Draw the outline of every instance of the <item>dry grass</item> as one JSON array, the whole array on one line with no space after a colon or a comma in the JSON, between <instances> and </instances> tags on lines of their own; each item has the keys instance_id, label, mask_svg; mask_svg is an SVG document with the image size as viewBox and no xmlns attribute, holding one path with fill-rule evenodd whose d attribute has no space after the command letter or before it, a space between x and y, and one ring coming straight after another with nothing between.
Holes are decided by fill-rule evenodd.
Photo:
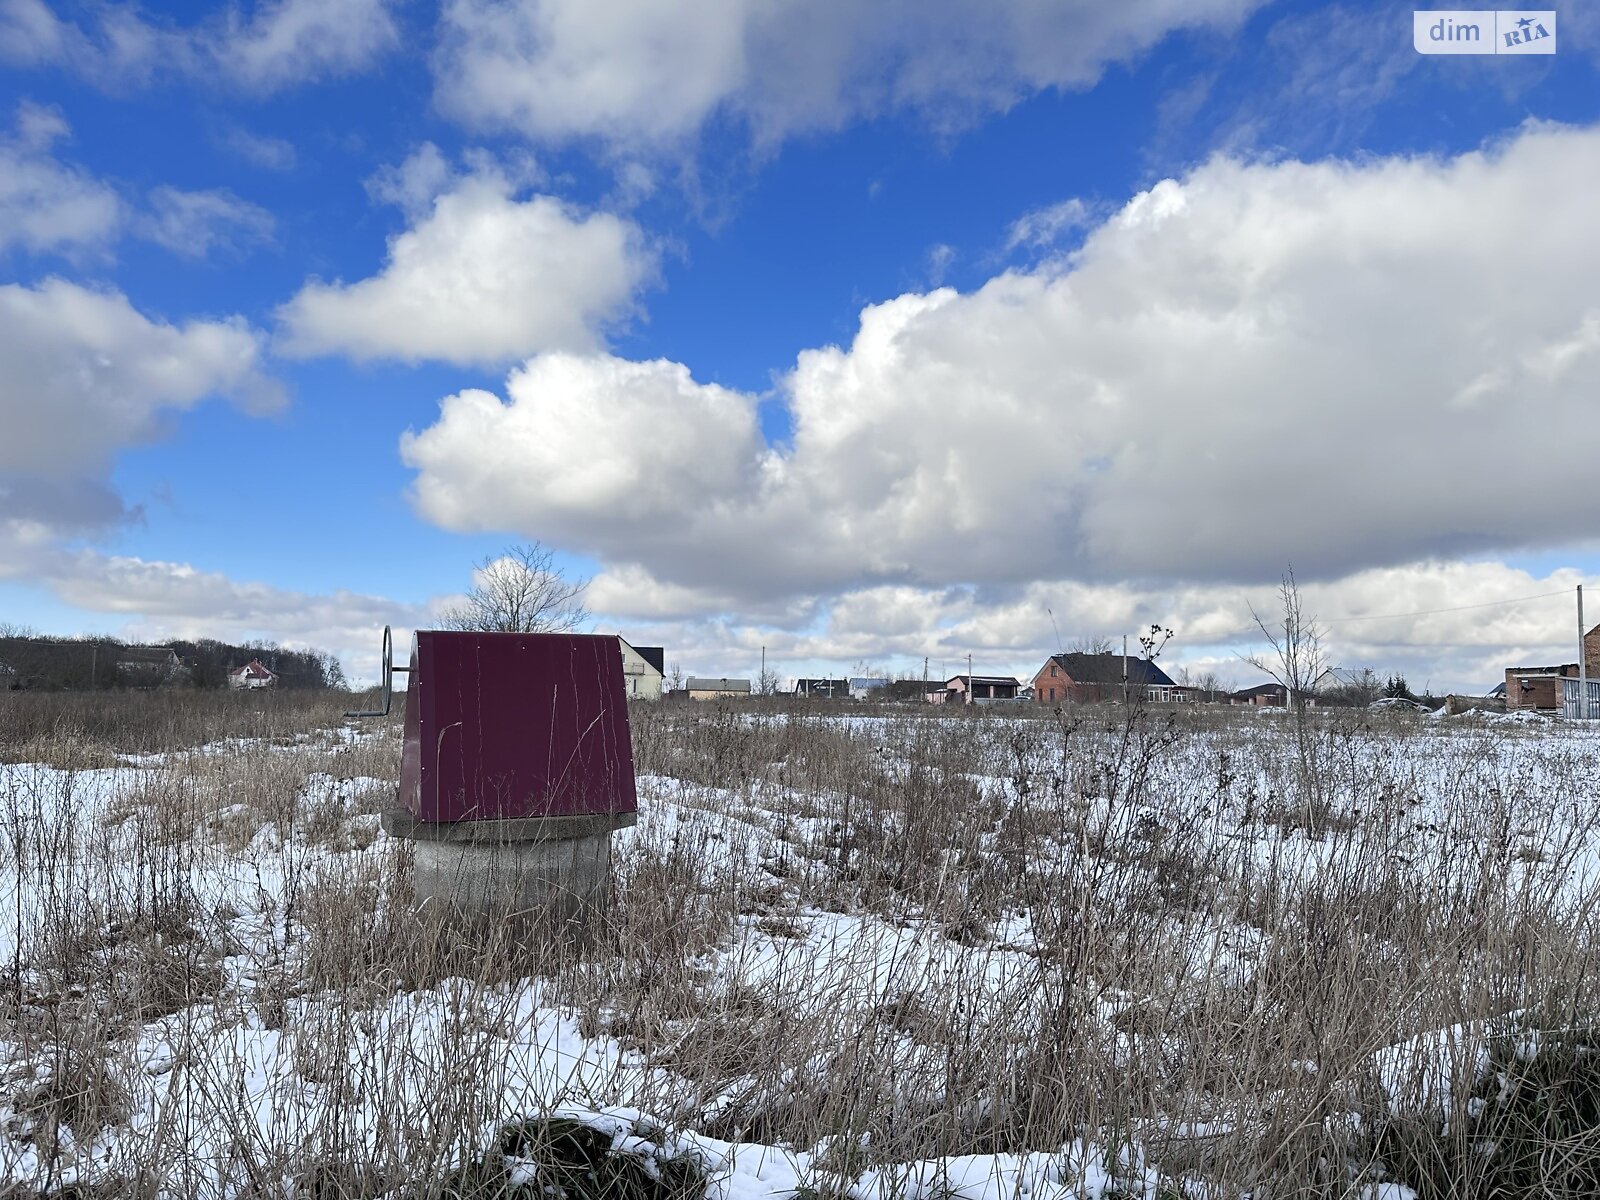
<instances>
[{"instance_id":1,"label":"dry grass","mask_svg":"<svg viewBox=\"0 0 1600 1200\"><path fill-rule=\"evenodd\" d=\"M337 724L344 710L361 706L361 698L333 691L226 691L176 690L76 692L19 692L0 690L0 762L44 762L83 769L114 765L118 755L186 750L227 739L292 738L324 731Z\"/></svg>"},{"instance_id":2,"label":"dry grass","mask_svg":"<svg viewBox=\"0 0 1600 1200\"><path fill-rule=\"evenodd\" d=\"M215 713L185 695L175 716L131 702L123 731L101 709L48 699L3 749L62 770L0 777L11 955L0 997L7 1060L0 1172L41 1191L93 1186L97 1194L261 1195L406 1195L518 1195L509 1159L552 1154L549 1127L506 1122L566 1105L623 1104L722 1140L811 1149L802 1190L842 1195L861 1174L949 1156L1096 1148L1137 1194L1191 1195L1352 1196L1387 1176L1434 1195L1583 1194L1600 1172L1594 1129L1596 979L1594 745L1531 731L1332 713L1316 722L1316 787L1287 726L1252 713L912 713L846 721L760 708L636 708L634 734L647 820L618 844L611 904L584 942L455 934L411 919L405 850L377 837L375 816L394 780L399 738L393 722L354 742L326 734L333 714L314 705L254 710L221 696ZM1379 1052L1413 1035L1477 1021L1491 1070L1461 1059L1448 1097L1432 1086L1438 1054L1384 1075ZM604 1069L550 1056L557 1019ZM160 751L161 763L107 775L118 753ZM627 1199L633 1168L590 1163ZM563 1155L595 1150L564 1125ZM147 1127L118 1140L135 1112Z\"/></svg>"}]
</instances>

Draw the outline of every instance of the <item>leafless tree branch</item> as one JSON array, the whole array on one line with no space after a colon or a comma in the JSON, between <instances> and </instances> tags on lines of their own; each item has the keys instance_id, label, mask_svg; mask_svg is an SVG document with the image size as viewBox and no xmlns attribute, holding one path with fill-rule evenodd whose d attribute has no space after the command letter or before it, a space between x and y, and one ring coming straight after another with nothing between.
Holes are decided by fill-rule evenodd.
<instances>
[{"instance_id":1,"label":"leafless tree branch","mask_svg":"<svg viewBox=\"0 0 1600 1200\"><path fill-rule=\"evenodd\" d=\"M446 629L475 632L569 632L585 624L589 615L581 602L589 580L570 580L554 559L554 552L537 542L509 546L501 555L484 558L474 569L474 583L463 604L445 611L439 623Z\"/></svg>"}]
</instances>

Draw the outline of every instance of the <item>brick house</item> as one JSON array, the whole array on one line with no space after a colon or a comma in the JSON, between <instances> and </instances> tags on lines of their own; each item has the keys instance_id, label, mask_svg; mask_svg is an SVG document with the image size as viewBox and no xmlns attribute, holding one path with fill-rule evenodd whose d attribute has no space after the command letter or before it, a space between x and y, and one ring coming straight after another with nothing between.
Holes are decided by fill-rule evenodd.
<instances>
[{"instance_id":1,"label":"brick house","mask_svg":"<svg viewBox=\"0 0 1600 1200\"><path fill-rule=\"evenodd\" d=\"M1090 703L1123 699L1125 678L1129 697L1138 694L1154 701L1162 702L1180 699L1178 686L1153 661L1117 654L1062 653L1050 657L1032 679L1033 700L1036 704L1053 705L1065 702Z\"/></svg>"},{"instance_id":2,"label":"brick house","mask_svg":"<svg viewBox=\"0 0 1600 1200\"><path fill-rule=\"evenodd\" d=\"M1580 665L1574 662L1556 665L1506 668L1504 683L1505 702L1508 710L1558 711L1562 709L1566 685L1563 681L1580 679ZM1600 680L1600 624L1586 631L1583 640L1583 651L1588 679L1593 683Z\"/></svg>"},{"instance_id":3,"label":"brick house","mask_svg":"<svg viewBox=\"0 0 1600 1200\"><path fill-rule=\"evenodd\" d=\"M1553 712L1562 710L1567 680L1576 681L1581 678L1578 663L1568 663L1553 666L1508 668L1505 673L1504 692L1506 708ZM1596 663L1590 662L1587 673L1592 688L1600 679L1596 672Z\"/></svg>"},{"instance_id":4,"label":"brick house","mask_svg":"<svg viewBox=\"0 0 1600 1200\"><path fill-rule=\"evenodd\" d=\"M1276 707L1286 707L1288 702L1287 689L1281 684L1274 682L1257 685L1230 693L1229 704L1239 706Z\"/></svg>"}]
</instances>

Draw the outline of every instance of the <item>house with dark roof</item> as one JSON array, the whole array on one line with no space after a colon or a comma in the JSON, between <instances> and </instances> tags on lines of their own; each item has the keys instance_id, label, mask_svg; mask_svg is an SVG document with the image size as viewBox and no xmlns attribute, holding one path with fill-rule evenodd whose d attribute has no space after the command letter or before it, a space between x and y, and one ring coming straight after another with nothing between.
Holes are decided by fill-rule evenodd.
<instances>
[{"instance_id":1,"label":"house with dark roof","mask_svg":"<svg viewBox=\"0 0 1600 1200\"><path fill-rule=\"evenodd\" d=\"M1065 702L1092 703L1132 698L1137 695L1156 702L1170 702L1182 699L1181 688L1152 660L1110 653L1062 653L1051 656L1031 681L1035 704L1054 705Z\"/></svg>"},{"instance_id":2,"label":"house with dark roof","mask_svg":"<svg viewBox=\"0 0 1600 1200\"><path fill-rule=\"evenodd\" d=\"M629 699L657 701L662 699L664 683L664 647L635 647L618 635L618 640L622 656L625 693Z\"/></svg>"},{"instance_id":3,"label":"house with dark roof","mask_svg":"<svg viewBox=\"0 0 1600 1200\"><path fill-rule=\"evenodd\" d=\"M1287 689L1281 684L1272 682L1241 689L1230 694L1229 704L1239 706L1272 707L1287 707Z\"/></svg>"},{"instance_id":4,"label":"house with dark roof","mask_svg":"<svg viewBox=\"0 0 1600 1200\"><path fill-rule=\"evenodd\" d=\"M850 699L850 688L849 681L845 679L819 678L796 678L792 694L797 697L827 699Z\"/></svg>"}]
</instances>

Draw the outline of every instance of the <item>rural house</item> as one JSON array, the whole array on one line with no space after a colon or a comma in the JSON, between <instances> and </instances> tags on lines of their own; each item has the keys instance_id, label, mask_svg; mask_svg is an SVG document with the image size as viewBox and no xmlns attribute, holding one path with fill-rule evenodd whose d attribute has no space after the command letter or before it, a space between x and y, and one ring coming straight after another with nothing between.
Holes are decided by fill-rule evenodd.
<instances>
[{"instance_id":1,"label":"rural house","mask_svg":"<svg viewBox=\"0 0 1600 1200\"><path fill-rule=\"evenodd\" d=\"M877 700L886 698L888 681L882 678L874 677L852 677L849 681L849 694L852 699L859 700Z\"/></svg>"},{"instance_id":2,"label":"rural house","mask_svg":"<svg viewBox=\"0 0 1600 1200\"><path fill-rule=\"evenodd\" d=\"M1233 692L1229 698L1229 703L1235 705L1261 707L1288 707L1288 691L1284 685L1276 682L1270 682ZM1317 703L1316 699L1308 693L1302 693L1307 707L1315 707Z\"/></svg>"},{"instance_id":3,"label":"rural house","mask_svg":"<svg viewBox=\"0 0 1600 1200\"><path fill-rule=\"evenodd\" d=\"M748 698L751 694L752 688L750 679L711 678L707 677L689 677L686 682L686 689L690 700L712 700L736 698Z\"/></svg>"},{"instance_id":4,"label":"rural house","mask_svg":"<svg viewBox=\"0 0 1600 1200\"><path fill-rule=\"evenodd\" d=\"M1579 663L1569 663L1560 665L1508 668L1505 673L1504 693L1507 710L1525 710L1549 712L1560 712L1565 704L1568 680L1575 689L1580 678ZM1592 687L1600 685L1591 666L1589 673Z\"/></svg>"},{"instance_id":5,"label":"rural house","mask_svg":"<svg viewBox=\"0 0 1600 1200\"><path fill-rule=\"evenodd\" d=\"M277 675L257 660L253 658L248 664L231 670L227 674L227 681L230 688L238 690L256 690L274 686L277 681Z\"/></svg>"},{"instance_id":6,"label":"rural house","mask_svg":"<svg viewBox=\"0 0 1600 1200\"><path fill-rule=\"evenodd\" d=\"M662 699L664 680L664 647L634 647L619 635L618 641L621 648L625 692L629 699L657 701Z\"/></svg>"},{"instance_id":7,"label":"rural house","mask_svg":"<svg viewBox=\"0 0 1600 1200\"><path fill-rule=\"evenodd\" d=\"M135 687L155 687L178 680L184 676L184 665L176 652L171 647L153 647L132 646L119 648L113 651L116 678L120 684Z\"/></svg>"},{"instance_id":8,"label":"rural house","mask_svg":"<svg viewBox=\"0 0 1600 1200\"><path fill-rule=\"evenodd\" d=\"M1034 703L1049 705L1065 702L1090 703L1122 699L1126 688L1128 695L1141 694L1148 700L1162 702L1180 700L1178 685L1151 660L1110 653L1060 653L1050 657L1032 680Z\"/></svg>"},{"instance_id":9,"label":"rural house","mask_svg":"<svg viewBox=\"0 0 1600 1200\"><path fill-rule=\"evenodd\" d=\"M0 638L0 661L5 662L5 686L14 689L49 689L82 690L114 687L155 687L179 682L187 678L187 671L179 655L170 647L125 646L111 641L10 637Z\"/></svg>"},{"instance_id":10,"label":"rural house","mask_svg":"<svg viewBox=\"0 0 1600 1200\"><path fill-rule=\"evenodd\" d=\"M845 679L805 678L795 679L793 695L800 697L806 697L830 699L848 699L850 695L850 687Z\"/></svg>"},{"instance_id":11,"label":"rural house","mask_svg":"<svg viewBox=\"0 0 1600 1200\"><path fill-rule=\"evenodd\" d=\"M1579 714L1577 695L1580 677L1579 663L1566 663L1561 665L1506 668L1503 693L1507 710L1562 712L1575 716ZM1600 624L1586 631L1583 640L1583 653L1590 694L1587 716L1600 716Z\"/></svg>"},{"instance_id":12,"label":"rural house","mask_svg":"<svg viewBox=\"0 0 1600 1200\"><path fill-rule=\"evenodd\" d=\"M1013 677L956 675L947 680L939 691L930 693L930 700L937 703L968 704L984 704L999 701L1015 701L1021 684Z\"/></svg>"},{"instance_id":13,"label":"rural house","mask_svg":"<svg viewBox=\"0 0 1600 1200\"><path fill-rule=\"evenodd\" d=\"M1380 686L1375 673L1369 669L1359 670L1337 667L1329 667L1321 672L1312 683L1312 690L1320 695L1350 689L1366 689Z\"/></svg>"}]
</instances>

